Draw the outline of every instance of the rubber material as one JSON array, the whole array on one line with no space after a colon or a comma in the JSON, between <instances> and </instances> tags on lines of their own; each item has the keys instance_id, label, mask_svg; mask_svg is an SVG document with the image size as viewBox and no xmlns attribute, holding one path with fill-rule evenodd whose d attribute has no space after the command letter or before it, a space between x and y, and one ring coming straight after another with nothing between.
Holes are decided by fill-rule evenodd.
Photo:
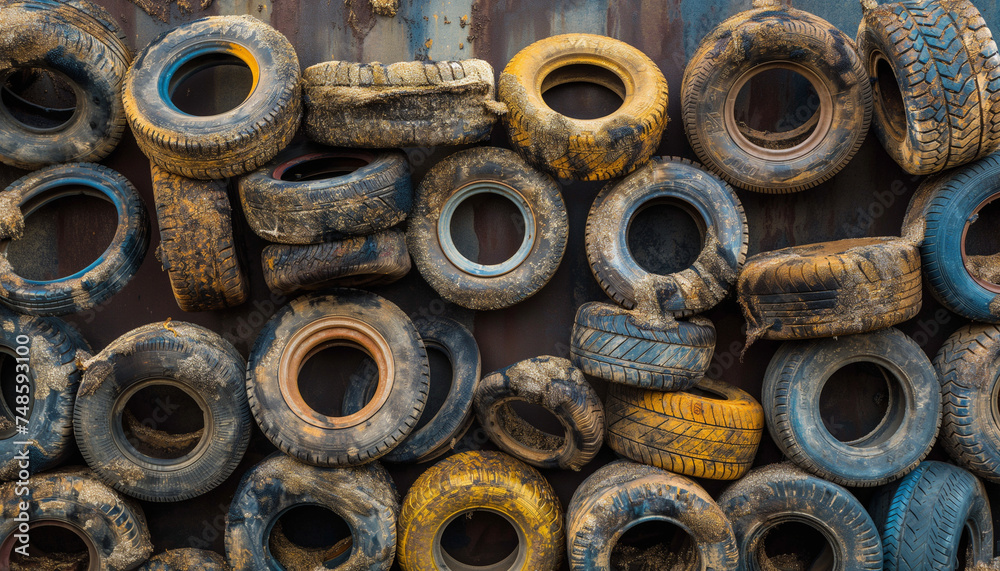
<instances>
[{"instance_id":1,"label":"rubber material","mask_svg":"<svg viewBox=\"0 0 1000 571\"><path fill-rule=\"evenodd\" d=\"M231 571L223 555L211 551L189 548L179 548L166 551L155 556L139 567L137 571Z\"/></svg>"}]
</instances>

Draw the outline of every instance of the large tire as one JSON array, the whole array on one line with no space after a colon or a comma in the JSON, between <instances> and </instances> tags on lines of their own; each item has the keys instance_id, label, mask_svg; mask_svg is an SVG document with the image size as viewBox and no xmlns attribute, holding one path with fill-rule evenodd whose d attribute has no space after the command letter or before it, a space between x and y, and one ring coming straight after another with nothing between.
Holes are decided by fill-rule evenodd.
<instances>
[{"instance_id":1,"label":"large tire","mask_svg":"<svg viewBox=\"0 0 1000 571\"><path fill-rule=\"evenodd\" d=\"M227 563L225 557L212 551L189 548L179 548L163 552L151 558L138 569L138 571L231 571Z\"/></svg>"},{"instance_id":2,"label":"large tire","mask_svg":"<svg viewBox=\"0 0 1000 571\"><path fill-rule=\"evenodd\" d=\"M508 112L503 119L513 148L530 163L560 178L587 180L605 180L626 174L646 162L659 145L661 136L667 125L668 88L666 80L656 64L638 49L613 38L588 34L563 34L539 40L522 49L508 63L498 81L498 98L508 106ZM594 83L615 92L622 100L622 105L608 116L586 121L563 115L550 108L541 95L550 88L570 82Z\"/></svg>"},{"instance_id":3,"label":"large tire","mask_svg":"<svg viewBox=\"0 0 1000 571\"><path fill-rule=\"evenodd\" d=\"M278 31L250 15L206 17L176 27L153 40L133 61L124 82L123 101L128 122L140 148L151 161L164 169L189 178L218 179L239 175L256 169L270 160L289 143L301 119L301 96L299 63L293 47ZM220 114L203 116L190 115L179 110L171 101L172 93L185 77L218 62L236 57L253 72L254 84L248 97L235 108Z\"/></svg>"}]
</instances>

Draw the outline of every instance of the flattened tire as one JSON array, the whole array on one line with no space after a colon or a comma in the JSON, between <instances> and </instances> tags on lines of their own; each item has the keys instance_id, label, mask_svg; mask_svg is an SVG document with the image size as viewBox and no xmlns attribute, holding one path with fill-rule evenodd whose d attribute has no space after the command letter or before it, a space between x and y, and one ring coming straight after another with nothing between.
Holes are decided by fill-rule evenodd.
<instances>
[{"instance_id":1,"label":"flattened tire","mask_svg":"<svg viewBox=\"0 0 1000 571\"><path fill-rule=\"evenodd\" d=\"M207 571L231 571L223 556L211 551L189 548L180 548L163 552L151 558L138 569L138 571L188 571L192 570Z\"/></svg>"}]
</instances>

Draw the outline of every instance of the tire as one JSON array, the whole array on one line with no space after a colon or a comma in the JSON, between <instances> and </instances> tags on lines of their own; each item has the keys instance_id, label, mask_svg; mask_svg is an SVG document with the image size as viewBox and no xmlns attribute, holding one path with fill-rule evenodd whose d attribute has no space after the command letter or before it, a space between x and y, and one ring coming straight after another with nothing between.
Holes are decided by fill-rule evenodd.
<instances>
[{"instance_id":1,"label":"tire","mask_svg":"<svg viewBox=\"0 0 1000 571\"><path fill-rule=\"evenodd\" d=\"M123 101L128 123L142 152L159 167L187 178L221 179L253 171L270 160L291 141L301 119L301 96L299 63L293 47L279 32L251 15L206 17L184 24L161 35L150 43L133 61L124 80ZM235 108L220 114L201 116L187 114L179 110L169 98L188 75L234 58L254 72L254 85L246 99Z\"/></svg>"},{"instance_id":2,"label":"tire","mask_svg":"<svg viewBox=\"0 0 1000 571\"><path fill-rule=\"evenodd\" d=\"M31 170L58 163L98 162L112 152L121 138L125 127L125 117L120 93L123 80L132 56L113 21L104 9L83 0L63 3L52 0L28 0L8 3L5 7L5 24L0 36L0 85L4 83L20 70L41 70L64 81L73 92L74 104L69 113L60 113L20 98L8 91L0 104L0 162L22 169ZM8 102L21 104L28 116L36 112L43 122L31 126L15 117L21 113L10 109ZM29 83L36 78L24 77Z\"/></svg>"},{"instance_id":3,"label":"tire","mask_svg":"<svg viewBox=\"0 0 1000 571\"><path fill-rule=\"evenodd\" d=\"M0 481L18 480L24 468L27 474L35 474L51 468L62 462L75 448L73 438L73 404L81 376L80 364L89 357L90 347L75 329L57 318L22 316L0 306L0 361L6 362L3 369L11 371L14 398L27 397L28 403L8 402L0 396ZM28 432L18 435L18 416L25 419ZM22 356L16 351L23 346L29 352ZM21 386L30 387L28 393L19 392ZM27 467L24 466L24 451L27 451ZM22 407L31 407L28 411L18 410ZM23 380L18 378L26 372L27 376Z\"/></svg>"},{"instance_id":4,"label":"tire","mask_svg":"<svg viewBox=\"0 0 1000 571\"><path fill-rule=\"evenodd\" d=\"M557 183L550 177L531 168L512 151L493 147L480 147L454 153L431 168L419 186L407 233L407 247L421 275L444 299L470 309L489 310L509 307L537 293L551 278L560 264L567 243L568 231L566 208ZM467 258L453 241L454 215L460 204L478 194L490 194L511 201L520 212L524 226L522 243L513 256L499 264L481 264Z\"/></svg>"},{"instance_id":5,"label":"tire","mask_svg":"<svg viewBox=\"0 0 1000 571\"><path fill-rule=\"evenodd\" d=\"M917 175L932 174L984 157L1000 147L1000 58L991 34L978 10L967 0L933 2L925 0L907 0L865 9L858 32L858 48L874 89L874 126L880 142L892 158L909 173Z\"/></svg>"},{"instance_id":6,"label":"tire","mask_svg":"<svg viewBox=\"0 0 1000 571\"><path fill-rule=\"evenodd\" d=\"M351 547L326 563L325 567L349 570L389 570L396 551L396 525L399 514L399 501L395 486L387 471L376 462L361 467L323 468L306 465L282 454L273 454L247 472L241 480L232 502L226 521L225 543L228 560L234 571L264 571L284 568L269 548L269 541L280 517L291 508L311 505L326 508L341 518L351 530ZM317 568L325 566L318 562Z\"/></svg>"},{"instance_id":7,"label":"tire","mask_svg":"<svg viewBox=\"0 0 1000 571\"><path fill-rule=\"evenodd\" d=\"M541 468L557 468L579 470L595 457L604 440L605 420L603 408L596 393L583 376L567 359L547 356L542 356L521 361L483 377L476 391L474 402L478 421L493 442L502 450L529 464ZM542 431L526 421L511 406L516 400L545 408L562 424L564 435L558 436Z\"/></svg>"},{"instance_id":8,"label":"tire","mask_svg":"<svg viewBox=\"0 0 1000 571\"><path fill-rule=\"evenodd\" d=\"M857 54L854 42L828 22L808 12L777 6L760 6L733 16L718 26L703 39L685 69L682 85L682 119L689 142L702 163L734 186L762 193L790 193L813 187L831 178L849 162L863 142L871 121L872 94L865 68ZM767 134L762 142L752 130L741 126L735 111L737 96L754 75L773 69L789 70L808 80L820 101L815 127L804 139L792 137L790 132Z\"/></svg>"},{"instance_id":9,"label":"tire","mask_svg":"<svg viewBox=\"0 0 1000 571\"><path fill-rule=\"evenodd\" d=\"M702 170L699 165L685 159L654 157L648 164L617 183L606 186L597 196L588 215L586 231L586 248L591 270L604 291L619 304L628 309L637 308L647 313L659 314L664 311L679 316L706 311L719 303L729 293L745 260L748 246L748 227L742 205L732 189L716 177ZM629 247L629 229L634 219L647 207L659 203L668 203L688 212L701 231L702 248L696 260L687 268L665 275L648 271L637 262Z\"/></svg>"},{"instance_id":10,"label":"tire","mask_svg":"<svg viewBox=\"0 0 1000 571\"><path fill-rule=\"evenodd\" d=\"M857 499L845 488L804 472L787 463L767 465L750 471L746 477L730 486L718 499L719 505L732 524L741 556L741 569L771 569L764 547L764 542L769 533L783 524L796 523L807 526L820 533L826 541L826 547L819 560L832 557L834 563L827 568L849 571L882 569L882 546L876 525ZM804 562L806 569L811 562Z\"/></svg>"},{"instance_id":11,"label":"tire","mask_svg":"<svg viewBox=\"0 0 1000 571\"><path fill-rule=\"evenodd\" d=\"M247 375L247 392L253 414L266 437L282 451L307 463L322 466L356 465L365 463L385 455L411 433L425 406L429 389L429 366L425 348L416 329L405 313L389 301L374 294L350 289L333 289L326 295L313 294L296 298L277 312L264 327L251 349ZM360 410L344 416L330 417L316 411L302 398L296 379L299 368L317 347L330 346L334 341L366 351L377 364L379 379L374 398Z\"/></svg>"},{"instance_id":12,"label":"tire","mask_svg":"<svg viewBox=\"0 0 1000 571\"><path fill-rule=\"evenodd\" d=\"M914 317L920 310L922 299L920 264L917 248L908 240L892 237L850 239L784 248L755 255L749 259L737 282L737 292L748 326L748 344L759 338L776 340L807 339L862 333L892 326Z\"/></svg>"},{"instance_id":13,"label":"tire","mask_svg":"<svg viewBox=\"0 0 1000 571\"><path fill-rule=\"evenodd\" d=\"M7 259L5 245L0 245L0 301L18 312L36 315L65 315L98 306L126 286L139 267L145 255L149 239L149 222L143 201L133 185L119 173L100 165L81 163L48 167L25 176L12 183L0 196L0 240L22 238L26 216L50 202L67 196L86 195L109 201L116 208L118 225L110 244L97 260L79 272L59 279L44 281L28 280L16 274ZM73 186L66 186L71 179Z\"/></svg>"},{"instance_id":14,"label":"tire","mask_svg":"<svg viewBox=\"0 0 1000 571\"><path fill-rule=\"evenodd\" d=\"M370 287L392 283L404 277L409 271L411 266L404 233L396 228L381 233L304 246L286 245L271 245L264 248L262 254L262 265L265 282L272 292L287 295L303 290L317 290L333 286Z\"/></svg>"},{"instance_id":15,"label":"tire","mask_svg":"<svg viewBox=\"0 0 1000 571\"><path fill-rule=\"evenodd\" d=\"M399 151L366 151L337 149L308 145L289 148L267 165L239 179L239 193L248 224L255 233L268 241L287 244L312 244L381 232L404 221L412 206L413 196L409 164L405 154Z\"/></svg>"},{"instance_id":16,"label":"tire","mask_svg":"<svg viewBox=\"0 0 1000 571\"><path fill-rule=\"evenodd\" d=\"M232 222L232 210L228 199L228 180L201 181L178 176L162 169L153 164L151 168L154 196L161 241L156 250L156 256L168 274L176 302L182 310L191 312L222 309L239 305L246 301L249 288L244 270L240 262Z\"/></svg>"},{"instance_id":17,"label":"tire","mask_svg":"<svg viewBox=\"0 0 1000 571\"><path fill-rule=\"evenodd\" d=\"M959 569L959 557L964 557L967 570L979 564L990 564L993 559L993 523L988 499L983 484L972 475L958 467L940 462L929 461L923 463L899 482L880 490L873 499L870 510L882 538L885 571L929 571ZM968 550L962 554L958 553L964 534L968 534Z\"/></svg>"},{"instance_id":18,"label":"tire","mask_svg":"<svg viewBox=\"0 0 1000 571\"><path fill-rule=\"evenodd\" d=\"M31 525L30 538L43 536L43 529L57 527L70 530L86 545L89 563L85 571L125 571L135 568L149 557L153 549L142 508L135 502L120 495L97 480L89 470L77 467L39 474L32 477L25 496L24 486L15 482L0 484L0 567L8 569L15 549L23 545L16 535L20 533L19 522L14 519L20 512L29 514ZM65 554L56 552L48 562L43 554L21 559L41 568L56 568L61 563L65 564ZM29 506L25 513L19 510L19 502L27 502Z\"/></svg>"},{"instance_id":19,"label":"tire","mask_svg":"<svg viewBox=\"0 0 1000 571\"><path fill-rule=\"evenodd\" d=\"M486 511L503 517L517 532L519 544L503 568L555 571L563 560L564 532L562 508L551 486L539 472L523 463L502 453L489 451L467 451L448 457L429 468L414 482L404 500L399 520L398 563L402 571L430 571L446 568L462 568L441 546L441 537L447 525L460 516L475 511Z\"/></svg>"},{"instance_id":20,"label":"tire","mask_svg":"<svg viewBox=\"0 0 1000 571\"><path fill-rule=\"evenodd\" d=\"M616 461L602 467L582 482L573 495L567 511L567 548L570 569L574 571L604 571L612 569L612 553L622 535L634 526L651 521L663 521L676 525L687 533L687 541L676 553L690 553L686 561L682 559L679 563L697 563L699 569L725 570L737 568L739 556L732 527L712 497L695 482L656 468L626 461Z\"/></svg>"},{"instance_id":21,"label":"tire","mask_svg":"<svg viewBox=\"0 0 1000 571\"><path fill-rule=\"evenodd\" d=\"M229 571L230 569L224 556L212 551L190 548L179 548L163 552L150 559L137 570L140 571L187 571L196 569L202 571Z\"/></svg>"},{"instance_id":22,"label":"tire","mask_svg":"<svg viewBox=\"0 0 1000 571\"><path fill-rule=\"evenodd\" d=\"M330 145L357 148L420 147L470 144L488 140L498 115L506 110L494 101L494 75L492 67L485 60L469 59L457 61L423 62L417 61L388 64L332 61L311 66L303 72L303 92L306 111L305 132L311 140Z\"/></svg>"},{"instance_id":23,"label":"tire","mask_svg":"<svg viewBox=\"0 0 1000 571\"><path fill-rule=\"evenodd\" d=\"M626 174L646 162L658 146L668 121L667 111L668 93L667 82L657 65L638 49L612 38L588 34L563 34L539 40L522 49L509 61L498 81L498 99L507 105L508 112L503 118L512 147L531 164L563 179L606 180ZM622 105L613 113L597 119L584 120L563 115L550 108L541 95L550 88L570 82L593 83L614 91L622 100ZM579 71L579 67L596 68L586 72Z\"/></svg>"},{"instance_id":24,"label":"tire","mask_svg":"<svg viewBox=\"0 0 1000 571\"><path fill-rule=\"evenodd\" d=\"M77 444L86 462L102 480L117 490L142 500L154 502L180 501L201 495L213 489L229 477L241 460L250 439L251 423L243 379L244 361L232 346L216 334L198 325L169 321L140 327L121 336L87 363L75 404L74 425ZM170 402L169 395L158 397L148 418L136 419L126 405L133 396L139 399L139 391L154 386L169 386L182 391L200 408L204 419L203 427L192 434L173 434L160 428L182 405Z\"/></svg>"},{"instance_id":25,"label":"tire","mask_svg":"<svg viewBox=\"0 0 1000 571\"><path fill-rule=\"evenodd\" d=\"M744 475L753 463L764 429L764 415L760 404L748 393L720 381L704 378L689 391L667 392L638 389L622 385L609 385L605 408L607 419L607 443L612 450L632 460L692 477L725 480L738 479Z\"/></svg>"}]
</instances>

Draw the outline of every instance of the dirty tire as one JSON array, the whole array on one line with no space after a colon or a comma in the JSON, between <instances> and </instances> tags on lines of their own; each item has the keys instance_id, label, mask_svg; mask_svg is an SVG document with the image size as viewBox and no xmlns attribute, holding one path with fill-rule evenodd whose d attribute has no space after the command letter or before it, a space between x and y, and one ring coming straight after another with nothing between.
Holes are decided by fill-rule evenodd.
<instances>
[{"instance_id":1,"label":"dirty tire","mask_svg":"<svg viewBox=\"0 0 1000 571\"><path fill-rule=\"evenodd\" d=\"M225 557L212 551L190 548L180 548L166 551L151 558L138 569L138 571L231 571L226 561Z\"/></svg>"},{"instance_id":2,"label":"dirty tire","mask_svg":"<svg viewBox=\"0 0 1000 571\"><path fill-rule=\"evenodd\" d=\"M476 391L474 402L478 421L494 443L502 450L529 464L541 468L557 468L578 470L591 461L600 449L604 439L605 417L600 400L581 372L566 359L548 356L540 356L513 364L483 377ZM518 400L545 408L563 425L564 436L552 435L536 428L518 415L511 405Z\"/></svg>"},{"instance_id":3,"label":"dirty tire","mask_svg":"<svg viewBox=\"0 0 1000 571\"><path fill-rule=\"evenodd\" d=\"M243 359L231 344L210 330L194 324L167 321L139 327L118 338L87 363L75 404L74 421L76 440L84 459L100 478L117 490L142 500L156 502L180 501L194 497L213 489L229 477L241 460L249 442L252 426L245 392ZM166 385L181 390L200 407L204 416L204 427L193 433L173 434L157 429L157 418L135 419L126 409L129 399L145 388ZM171 413L169 403L156 405L165 414Z\"/></svg>"},{"instance_id":4,"label":"dirty tire","mask_svg":"<svg viewBox=\"0 0 1000 571\"><path fill-rule=\"evenodd\" d=\"M894 327L868 333L806 342L784 343L773 357L766 371L761 394L769 433L787 458L804 469L841 485L855 487L877 486L899 478L915 468L929 452L934 443L941 422L940 385L933 367L921 348L911 339ZM821 396L832 374L852 363L869 363L878 366L887 383L888 391L885 416L870 433L848 443L833 436L821 415Z\"/></svg>"},{"instance_id":5,"label":"dirty tire","mask_svg":"<svg viewBox=\"0 0 1000 571\"><path fill-rule=\"evenodd\" d=\"M959 568L959 557L964 557L967 570L978 564L989 565L993 558L993 524L989 501L983 484L971 474L960 468L943 462L926 461L898 482L882 489L873 497L870 510L882 538L885 571L943 571ZM961 539L967 533L969 541L966 553L959 554Z\"/></svg>"},{"instance_id":6,"label":"dirty tire","mask_svg":"<svg viewBox=\"0 0 1000 571\"><path fill-rule=\"evenodd\" d=\"M708 493L695 482L657 468L625 461L616 461L602 467L582 482L572 496L566 516L567 550L570 569L574 571L606 571L612 569L611 555L619 539L631 527L649 521L669 522L683 529L690 537L690 544L702 569L729 570L737 568L739 555L733 530L725 515Z\"/></svg>"},{"instance_id":7,"label":"dirty tire","mask_svg":"<svg viewBox=\"0 0 1000 571\"><path fill-rule=\"evenodd\" d=\"M396 525L400 510L397 490L388 472L376 462L357 467L323 468L303 464L289 457L276 452L252 468L241 479L226 519L225 544L228 561L235 571L261 571L283 568L269 548L272 529L286 511L297 506L319 506L331 511L344 520L351 531L353 541L349 548L327 562L327 567L348 570L389 570L396 551ZM316 569L324 567L322 563L317 562Z\"/></svg>"},{"instance_id":8,"label":"dirty tire","mask_svg":"<svg viewBox=\"0 0 1000 571\"><path fill-rule=\"evenodd\" d=\"M388 284L399 280L409 272L411 266L404 233L398 229L391 229L380 233L361 237L350 237L320 244L302 245L267 245L262 252L262 266L265 283L272 292L287 295L303 290L316 290L333 286L368 287Z\"/></svg>"},{"instance_id":9,"label":"dirty tire","mask_svg":"<svg viewBox=\"0 0 1000 571\"><path fill-rule=\"evenodd\" d=\"M19 388L11 392L15 400L10 403L0 396L0 481L19 480L21 453L27 449L30 475L57 466L74 449L73 432L73 404L82 373L78 363L89 357L90 347L76 330L58 318L23 316L0 306L0 362L10 362L11 381ZM18 435L16 419L19 415L27 421L27 433ZM30 388L28 393L17 393L21 386ZM17 351L22 346L28 352L21 356ZM20 407L30 407L26 414L21 414ZM14 442L28 442L26 446ZM42 400L35 397L44 394Z\"/></svg>"},{"instance_id":10,"label":"dirty tire","mask_svg":"<svg viewBox=\"0 0 1000 571\"><path fill-rule=\"evenodd\" d=\"M425 348L415 327L403 311L389 301L374 294L352 289L333 289L324 294L314 294L298 297L279 310L263 328L251 349L247 373L247 392L253 414L265 436L282 451L309 464L327 466L363 464L385 455L411 433L425 406L429 389L429 366ZM361 410L337 417L326 416L316 411L302 398L297 381L299 368L317 347L329 346L334 342L361 349L368 353L377 365L379 378L374 397Z\"/></svg>"},{"instance_id":11,"label":"dirty tire","mask_svg":"<svg viewBox=\"0 0 1000 571\"><path fill-rule=\"evenodd\" d=\"M604 291L619 304L629 309L638 308L646 312L659 313L666 311L675 315L688 315L712 309L729 293L745 260L748 246L748 227L743 208L737 196L729 186L691 161L674 157L654 157L648 164L620 181L605 187L597 196L588 215L586 230L586 248L591 270ZM629 228L634 218L647 206L665 202L675 205L689 213L702 233L702 248L696 260L689 267L668 275L654 274L638 264L630 250L628 242Z\"/></svg>"},{"instance_id":12,"label":"dirty tire","mask_svg":"<svg viewBox=\"0 0 1000 571\"><path fill-rule=\"evenodd\" d=\"M520 545L503 568L529 569L539 571L555 571L563 560L564 528L562 507L549 482L535 469L503 453L491 451L467 451L449 457L433 465L414 482L404 500L399 521L398 562L403 571L434 571L447 568L461 568L440 545L442 533L451 521L464 514L475 511L487 511L504 517L517 533Z\"/></svg>"},{"instance_id":13,"label":"dirty tire","mask_svg":"<svg viewBox=\"0 0 1000 571\"><path fill-rule=\"evenodd\" d=\"M5 21L0 36L0 84L4 83L20 70L37 69L60 76L73 90L76 105L59 114L26 100L19 102L43 119L40 125L30 126L16 119L8 103L16 103L17 95L7 92L0 106L0 162L22 169L32 170L52 164L75 162L97 162L109 155L121 138L125 127L125 117L121 97L121 86L132 56L116 25L104 9L83 0L63 3L52 0L28 0L7 3L4 8Z\"/></svg>"},{"instance_id":14,"label":"dirty tire","mask_svg":"<svg viewBox=\"0 0 1000 571\"><path fill-rule=\"evenodd\" d=\"M156 252L157 257L168 274L176 302L181 309L188 312L222 309L238 305L246 301L249 287L244 270L241 265L234 236L227 180L200 181L173 174L152 164L151 168L154 197L161 240Z\"/></svg>"},{"instance_id":15,"label":"dirty tire","mask_svg":"<svg viewBox=\"0 0 1000 571\"><path fill-rule=\"evenodd\" d=\"M498 99L507 105L508 111L503 120L513 148L530 163L560 178L584 180L606 180L626 174L646 162L659 145L661 136L667 125L668 86L663 74L654 62L633 46L609 37L587 34L563 34L539 40L522 49L508 63L498 81ZM597 119L584 120L562 115L549 107L541 96L550 88L570 82L594 83L615 92L623 101L615 112ZM594 69L581 72L578 67Z\"/></svg>"},{"instance_id":16,"label":"dirty tire","mask_svg":"<svg viewBox=\"0 0 1000 571\"><path fill-rule=\"evenodd\" d=\"M919 312L922 300L920 261L917 248L908 240L892 237L868 237L790 247L751 256L739 277L736 290L748 325L748 341L752 342L759 338L778 340L807 339L861 333L889 327L912 318Z\"/></svg>"},{"instance_id":17,"label":"dirty tire","mask_svg":"<svg viewBox=\"0 0 1000 571\"><path fill-rule=\"evenodd\" d=\"M42 534L44 527L69 527L88 547L90 563L86 571L125 571L133 569L148 558L153 549L144 514L140 505L104 485L87 468L75 467L47 472L33 476L26 496L20 494L16 482L0 483L0 568L9 569L11 551L16 545L17 522L14 518L19 512L19 501L29 502L29 515L35 534Z\"/></svg>"},{"instance_id":18,"label":"dirty tire","mask_svg":"<svg viewBox=\"0 0 1000 571\"><path fill-rule=\"evenodd\" d=\"M270 160L289 143L301 119L301 96L299 63L293 47L278 31L252 16L207 16L182 25L161 35L150 43L134 60L125 78L123 100L128 123L142 152L154 163L166 170L188 178L221 179L253 171ZM235 108L220 114L203 116L190 115L179 110L169 98L187 74L196 72L227 56L239 59L253 72L254 84L248 97Z\"/></svg>"},{"instance_id":19,"label":"dirty tire","mask_svg":"<svg viewBox=\"0 0 1000 571\"><path fill-rule=\"evenodd\" d=\"M406 155L399 151L367 151L296 145L280 153L272 162L240 178L238 186L241 201L248 224L255 233L268 241L285 244L312 244L383 231L404 221L412 206L413 194L409 165Z\"/></svg>"},{"instance_id":20,"label":"dirty tire","mask_svg":"<svg viewBox=\"0 0 1000 571\"><path fill-rule=\"evenodd\" d=\"M824 554L835 558L840 564L835 569L847 571L882 570L882 546L876 525L860 503L847 489L802 471L787 462L757 468L749 472L746 477L730 486L718 499L718 503L732 524L737 540L741 557L741 569L768 569L764 547L765 537L779 525L792 522L808 525L821 533L826 539L827 547Z\"/></svg>"},{"instance_id":21,"label":"dirty tire","mask_svg":"<svg viewBox=\"0 0 1000 571\"><path fill-rule=\"evenodd\" d=\"M149 222L143 201L133 185L119 173L97 164L80 163L52 166L29 174L15 181L0 194L0 301L19 312L37 315L62 315L76 312L99 305L126 286L143 260L149 240ZM111 202L117 213L118 225L109 247L88 267L72 275L49 281L29 281L15 273L6 256L6 246L1 240L22 238L25 218L48 202L72 195L89 195ZM66 186L69 179L73 186Z\"/></svg>"},{"instance_id":22,"label":"dirty tire","mask_svg":"<svg viewBox=\"0 0 1000 571\"><path fill-rule=\"evenodd\" d=\"M432 62L416 61L389 64L330 61L311 66L303 71L303 93L305 109L305 133L311 140L330 145L354 148L420 147L469 144L488 140L497 116L506 110L494 100L494 75L492 67L485 60L469 60Z\"/></svg>"},{"instance_id":23,"label":"dirty tire","mask_svg":"<svg viewBox=\"0 0 1000 571\"><path fill-rule=\"evenodd\" d=\"M720 381L704 378L690 391L667 392L639 389L622 385L609 385L605 408L607 419L607 443L612 450L632 460L692 477L727 480L740 478L750 469L764 431L764 414L760 404L748 393Z\"/></svg>"},{"instance_id":24,"label":"dirty tire","mask_svg":"<svg viewBox=\"0 0 1000 571\"><path fill-rule=\"evenodd\" d=\"M470 309L489 310L509 307L537 293L551 278L560 264L567 243L568 229L566 209L558 185L551 177L535 170L510 150L492 147L479 147L454 153L434 166L419 185L407 232L407 245L415 264L423 277L444 299ZM524 224L524 237L518 250L511 258L498 264L484 265L470 260L457 248L452 238L453 214L465 200L479 194L489 194L509 200L520 210Z\"/></svg>"},{"instance_id":25,"label":"dirty tire","mask_svg":"<svg viewBox=\"0 0 1000 571\"><path fill-rule=\"evenodd\" d=\"M791 8L763 7L739 13L723 22L704 38L686 66L682 86L682 117L689 142L703 164L733 185L752 191L768 193L790 193L813 187L832 177L847 164L861 145L868 130L872 111L872 92L865 68L857 54L854 42L828 22L810 13ZM740 128L735 109L736 96L755 74L777 68L793 71L809 81L820 101L815 128L795 138L792 131L764 135L761 141L748 127Z\"/></svg>"},{"instance_id":26,"label":"dirty tire","mask_svg":"<svg viewBox=\"0 0 1000 571\"><path fill-rule=\"evenodd\" d=\"M909 173L919 175L936 173L986 156L1000 147L1000 56L991 34L978 10L967 0L906 0L865 9L858 32L858 49L874 88L874 129L881 143L892 158Z\"/></svg>"}]
</instances>

